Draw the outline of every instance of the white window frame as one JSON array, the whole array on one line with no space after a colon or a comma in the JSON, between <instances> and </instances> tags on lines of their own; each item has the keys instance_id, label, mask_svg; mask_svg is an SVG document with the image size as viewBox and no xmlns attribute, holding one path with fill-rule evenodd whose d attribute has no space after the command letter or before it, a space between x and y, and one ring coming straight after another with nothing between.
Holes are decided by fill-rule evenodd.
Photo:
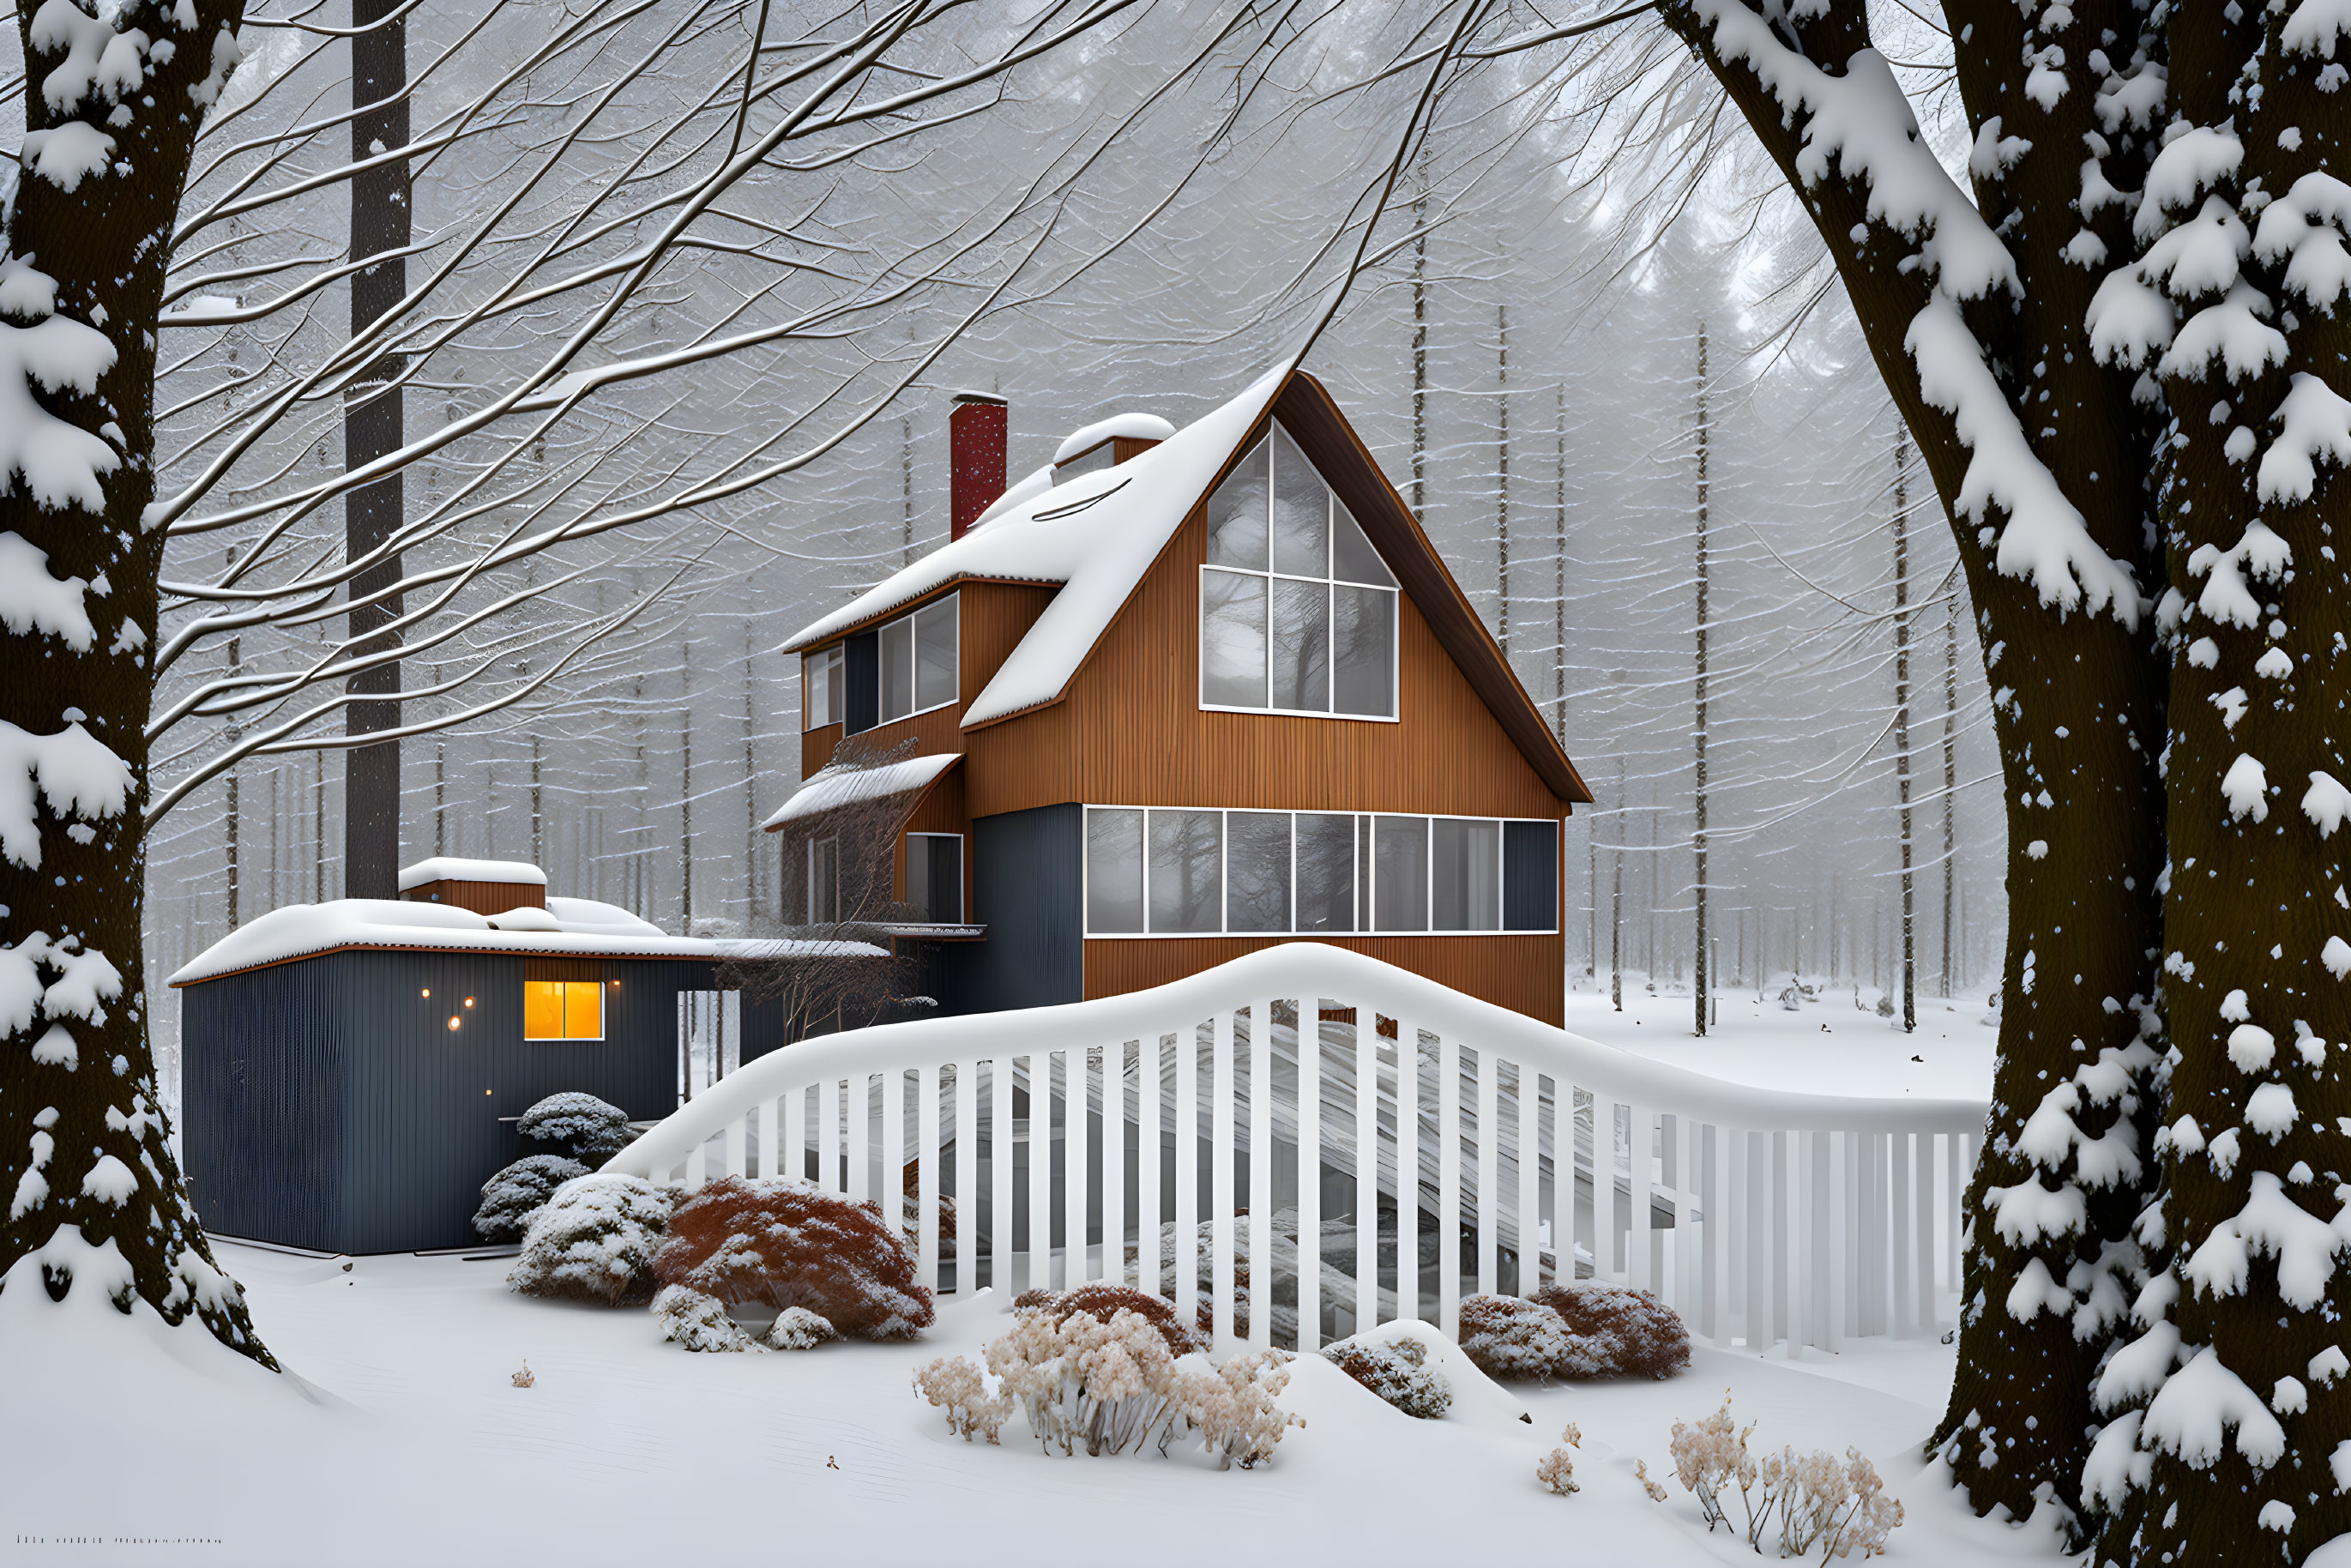
<instances>
[{"instance_id":1,"label":"white window frame","mask_svg":"<svg viewBox=\"0 0 2351 1568\"><path fill-rule=\"evenodd\" d=\"M805 653L801 657L803 733L832 724L845 724L845 650L841 643L836 643L828 647ZM825 709L831 709L833 692L841 693L842 717L835 718L815 714L810 698L815 683L811 678L811 665L821 667L826 691Z\"/></svg>"},{"instance_id":2,"label":"white window frame","mask_svg":"<svg viewBox=\"0 0 2351 1568\"><path fill-rule=\"evenodd\" d=\"M1305 717L1348 722L1399 723L1401 705L1400 674L1402 630L1400 582L1379 584L1335 575L1336 528L1325 527L1325 575L1319 578L1273 570L1270 550L1270 509L1276 482L1272 477L1272 425L1259 444L1268 448L1268 564L1265 570L1203 562L1196 592L1195 624L1199 645L1195 692L1200 711L1276 716ZM1270 660L1273 633L1271 584L1276 581L1320 584L1325 591L1325 630L1332 624L1332 598L1337 587L1343 586L1389 594L1392 606L1389 687L1394 712L1385 715L1337 712L1334 708L1296 709L1271 706ZM1208 649L1205 625L1207 573L1211 572L1254 578L1267 585L1268 706L1238 706L1212 703L1206 696ZM1326 649L1325 695L1335 701L1335 649ZM1319 469L1312 469L1335 509L1343 505Z\"/></svg>"},{"instance_id":3,"label":"white window frame","mask_svg":"<svg viewBox=\"0 0 2351 1568\"><path fill-rule=\"evenodd\" d=\"M1233 814L1287 814L1293 818L1290 832L1290 928L1281 932L1234 932L1226 925L1229 883L1231 835L1228 822L1219 821L1219 928L1207 932L1096 932L1085 925L1081 939L1092 941L1384 937L1466 937L1557 936L1562 932L1562 871L1556 859L1562 828L1559 818L1513 819L1406 811L1351 811L1322 808L1135 806L1091 801L1081 810L1143 812L1142 906L1145 925L1149 924L1151 868L1149 813L1155 810L1217 811L1222 819ZM1362 822L1368 818L1417 818L1424 822L1424 924L1419 929L1363 928L1343 931L1301 931L1296 925L1298 886L1296 816L1352 816L1356 824L1351 837L1358 911L1376 913L1376 838L1367 857ZM1544 822L1553 827L1552 925L1540 928L1436 929L1433 925L1435 894L1434 825L1438 820L1497 823L1497 917L1508 920L1507 825L1513 822ZM1085 853L1085 820L1081 816L1081 923L1091 907L1091 856Z\"/></svg>"},{"instance_id":4,"label":"white window frame","mask_svg":"<svg viewBox=\"0 0 2351 1568\"><path fill-rule=\"evenodd\" d=\"M881 623L874 628L877 638L902 625L908 625L910 703L918 699L920 680L920 647L918 632L909 625L920 616L943 606L952 609L955 623L955 665L952 694L946 700L925 706L913 706L906 713L893 716L882 716L887 695L881 685L883 679L883 653L876 642L876 729L956 706L960 700L961 687L960 606L958 591L925 601L905 613Z\"/></svg>"}]
</instances>

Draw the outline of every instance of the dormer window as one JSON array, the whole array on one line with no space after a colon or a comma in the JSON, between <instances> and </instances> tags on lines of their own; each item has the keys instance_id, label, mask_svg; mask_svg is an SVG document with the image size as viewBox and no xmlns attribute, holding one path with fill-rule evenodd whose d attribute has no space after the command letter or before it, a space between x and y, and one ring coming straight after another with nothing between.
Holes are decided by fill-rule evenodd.
<instances>
[{"instance_id":1,"label":"dormer window","mask_svg":"<svg viewBox=\"0 0 2351 1568\"><path fill-rule=\"evenodd\" d=\"M1278 423L1241 461L1208 501L1207 564L1202 568L1200 698L1202 707L1380 719L1395 718L1397 589L1394 579L1357 523Z\"/></svg>"}]
</instances>

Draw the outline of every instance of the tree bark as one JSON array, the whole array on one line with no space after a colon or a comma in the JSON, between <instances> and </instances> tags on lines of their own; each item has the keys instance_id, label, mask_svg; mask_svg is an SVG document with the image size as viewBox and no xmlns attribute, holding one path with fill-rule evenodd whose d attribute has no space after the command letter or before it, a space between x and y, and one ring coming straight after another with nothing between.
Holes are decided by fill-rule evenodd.
<instances>
[{"instance_id":1,"label":"tree bark","mask_svg":"<svg viewBox=\"0 0 2351 1568\"><path fill-rule=\"evenodd\" d=\"M168 1143L149 1033L141 941L151 669L164 536L142 523L153 496L152 382L170 235L198 124L236 57L237 0L131 1L107 23L78 15L60 31L52 7L18 6L28 131L51 133L20 181L6 235L11 277L0 334L102 334L111 354L89 380L25 381L43 422L11 434L74 452L95 485L85 491L11 469L0 502L0 544L12 534L45 556L51 617L0 626L0 726L16 775L0 782L24 827L0 831L0 1033L10 1040L0 1098L0 1191L11 1203L0 1238L0 1271L35 1255L51 1297L96 1288L128 1313L139 1298L174 1324L193 1314L225 1344L274 1369L277 1364L254 1333L240 1289L216 1268ZM136 65L137 79L68 69L78 28L89 60ZM40 758L42 789L30 786L26 755ZM73 150L96 146L106 155L85 163Z\"/></svg>"},{"instance_id":2,"label":"tree bark","mask_svg":"<svg viewBox=\"0 0 2351 1568\"><path fill-rule=\"evenodd\" d=\"M2026 1241L1987 1223L1987 1198L2042 1175L2016 1141L2045 1094L2112 1051L2140 1081L2154 1055L2140 1040L2156 991L2163 799L2156 761L2164 730L2166 673L2135 601L2101 606L2086 580L2068 609L2061 583L2001 569L1999 544L2006 509L1968 491L1972 450L1952 410L1928 395L1909 336L1957 315L2031 451L2079 515L2088 543L2147 583L2159 576L2146 518L2147 420L2130 401L2131 378L2092 361L2084 317L2095 279L2062 254L2084 221L2067 214L2079 187L2082 134L2097 130L2091 93L2067 93L2025 150L1979 163L1974 199L1987 235L1905 231L1889 222L1858 157L1813 161L1819 104L1782 100L1792 77L1757 68L1753 8L1670 0L1659 14L1708 66L1804 204L1845 286L1872 353L1947 512L1978 612L2010 821L2008 935L2000 1047L1987 1137L1965 1204L1972 1227L1963 1285L1959 1368L1949 1410L1934 1438L1979 1512L2002 1503L2021 1518L2050 1492L2070 1506L2088 1449L2091 1375L2121 1317L2101 1279L2120 1272L2126 1301L2135 1261L2126 1228L2143 1202L2134 1183L2107 1184L2086 1192L2083 1229ZM2017 113L2021 93L1998 89L2025 49L2017 9L1987 3L1946 8L1960 45L1961 84L1971 129L1982 129L1989 103ZM1834 81L1881 70L1860 5L1839 0L1800 20L1774 8L1762 48ZM1949 254L1921 255L1928 239L1993 238L2006 248L2018 286L1958 299L1936 291ZM2078 1116L2086 1137L2153 1110L2143 1084ZM2137 30L2123 5L2077 7L2084 29Z\"/></svg>"}]
</instances>

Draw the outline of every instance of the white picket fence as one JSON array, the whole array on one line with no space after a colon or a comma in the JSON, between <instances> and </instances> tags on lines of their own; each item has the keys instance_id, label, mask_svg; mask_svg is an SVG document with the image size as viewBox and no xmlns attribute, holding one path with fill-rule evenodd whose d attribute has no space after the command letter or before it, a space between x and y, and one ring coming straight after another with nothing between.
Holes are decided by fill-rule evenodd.
<instances>
[{"instance_id":1,"label":"white picket fence","mask_svg":"<svg viewBox=\"0 0 2351 1568\"><path fill-rule=\"evenodd\" d=\"M1123 1279L1208 1323L1217 1342L1313 1347L1377 1321L1428 1316L1452 1333L1465 1291L1528 1291L1566 1270L1656 1290L1699 1336L1721 1344L1836 1347L1848 1335L1931 1333L1949 1319L1959 1281L1961 1197L1986 1118L1981 1101L1852 1097L1748 1088L1593 1043L1347 950L1304 942L1273 947L1152 990L1066 1006L883 1026L809 1040L733 1071L630 1145L607 1168L696 1186L723 1174L803 1176L862 1202L898 1189L925 1279L944 1295Z\"/></svg>"}]
</instances>

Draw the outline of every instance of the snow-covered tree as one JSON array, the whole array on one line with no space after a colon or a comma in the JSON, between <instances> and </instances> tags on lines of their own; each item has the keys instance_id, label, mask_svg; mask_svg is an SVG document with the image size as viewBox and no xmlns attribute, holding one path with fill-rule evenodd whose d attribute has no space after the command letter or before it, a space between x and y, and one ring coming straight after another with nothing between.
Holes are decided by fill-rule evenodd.
<instances>
[{"instance_id":1,"label":"snow-covered tree","mask_svg":"<svg viewBox=\"0 0 2351 1568\"><path fill-rule=\"evenodd\" d=\"M266 1362L235 1286L214 1265L171 1152L148 1026L140 925L150 831L167 810L242 760L341 745L348 705L386 699L373 672L427 654L437 673L401 727L363 737L370 745L502 711L608 647L686 567L599 555L629 528L714 510L814 461L878 413L976 320L1045 293L1104 240L1068 238L1061 219L1123 116L1057 92L1048 57L1126 16L1132 0L1083 0L982 24L946 0L851 16L727 0L661 6L533 5L362 10L362 29L405 19L408 144L353 146L349 28L228 0L42 0L16 8L16 58L0 101L21 106L24 126L0 263L0 1038L8 1051L0 1109L0 1274L64 1294L81 1275L129 1311L133 1296ZM347 187L397 163L418 206L404 294L352 315L320 308L354 286ZM329 458L348 397L390 379L445 406L390 450L352 466ZM802 372L717 429L666 426L736 361L758 369L798 358ZM340 502L405 471L423 491L388 539L353 554L328 519ZM970 169L951 126L1010 108L1025 117L1029 172ZM635 591L600 617L517 613L600 566Z\"/></svg>"}]
</instances>

